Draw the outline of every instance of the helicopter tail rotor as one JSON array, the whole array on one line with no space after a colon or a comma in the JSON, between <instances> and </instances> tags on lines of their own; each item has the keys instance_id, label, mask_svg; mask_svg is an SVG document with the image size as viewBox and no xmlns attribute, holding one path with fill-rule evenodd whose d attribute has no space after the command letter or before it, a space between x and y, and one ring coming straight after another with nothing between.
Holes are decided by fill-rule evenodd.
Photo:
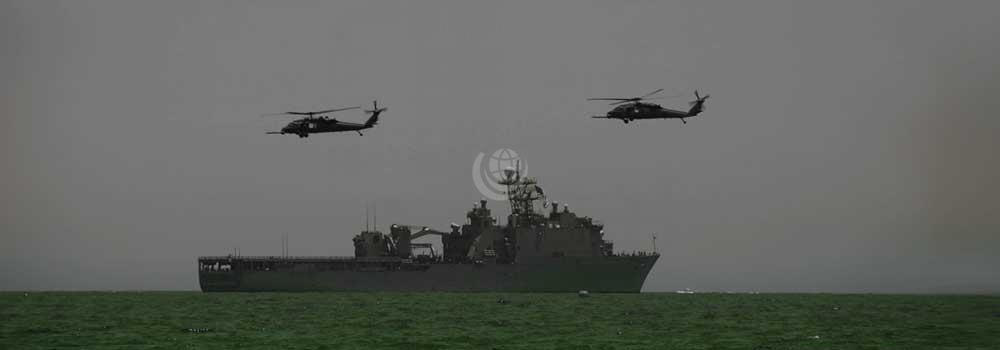
<instances>
[{"instance_id":1,"label":"helicopter tail rotor","mask_svg":"<svg viewBox=\"0 0 1000 350\"><path fill-rule=\"evenodd\" d=\"M365 110L365 113L370 114L374 114L381 113L387 110L388 109L384 107L382 108L378 108L377 101L378 100L374 100L373 103L373 109L369 110Z\"/></svg>"},{"instance_id":2,"label":"helicopter tail rotor","mask_svg":"<svg viewBox=\"0 0 1000 350\"><path fill-rule=\"evenodd\" d=\"M377 99L373 103L373 109L364 111L372 116L365 122L365 127L369 128L375 126L378 122L379 115L388 109L384 107L379 108L377 104Z\"/></svg>"},{"instance_id":3,"label":"helicopter tail rotor","mask_svg":"<svg viewBox=\"0 0 1000 350\"><path fill-rule=\"evenodd\" d=\"M705 102L711 96L709 95L700 96L700 95L696 89L694 93L697 100L689 102L689 104L691 107L688 114L692 116L696 115L700 113L706 109Z\"/></svg>"}]
</instances>

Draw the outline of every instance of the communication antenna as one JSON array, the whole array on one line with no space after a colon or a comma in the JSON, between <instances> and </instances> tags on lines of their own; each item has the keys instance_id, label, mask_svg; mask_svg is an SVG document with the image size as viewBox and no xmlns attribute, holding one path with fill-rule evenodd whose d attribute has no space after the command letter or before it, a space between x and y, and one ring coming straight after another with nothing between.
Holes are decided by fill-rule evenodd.
<instances>
[{"instance_id":1,"label":"communication antenna","mask_svg":"<svg viewBox=\"0 0 1000 350\"><path fill-rule=\"evenodd\" d=\"M375 204L372 205L373 211L373 229L376 231L378 231L377 224L377 205Z\"/></svg>"},{"instance_id":2,"label":"communication antenna","mask_svg":"<svg viewBox=\"0 0 1000 350\"><path fill-rule=\"evenodd\" d=\"M652 242L653 248L653 252L655 253L659 253L657 252L656 243L656 238L657 238L655 233L651 233Z\"/></svg>"},{"instance_id":3,"label":"communication antenna","mask_svg":"<svg viewBox=\"0 0 1000 350\"><path fill-rule=\"evenodd\" d=\"M503 170L504 178L498 183L506 186L506 192L508 203L510 207L510 211L513 216L516 213L515 208L515 201L514 197L515 195L511 186L516 184L517 180L514 178L516 170L508 167Z\"/></svg>"},{"instance_id":4,"label":"communication antenna","mask_svg":"<svg viewBox=\"0 0 1000 350\"><path fill-rule=\"evenodd\" d=\"M368 232L369 230L369 223L370 219L369 212L369 205L370 204L366 203L366 210L365 215L366 213L365 222L365 231Z\"/></svg>"},{"instance_id":5,"label":"communication antenna","mask_svg":"<svg viewBox=\"0 0 1000 350\"><path fill-rule=\"evenodd\" d=\"M281 250L281 256L283 257L287 257L288 255L288 241L289 237L288 233L282 233L281 240L281 245L282 243Z\"/></svg>"}]
</instances>

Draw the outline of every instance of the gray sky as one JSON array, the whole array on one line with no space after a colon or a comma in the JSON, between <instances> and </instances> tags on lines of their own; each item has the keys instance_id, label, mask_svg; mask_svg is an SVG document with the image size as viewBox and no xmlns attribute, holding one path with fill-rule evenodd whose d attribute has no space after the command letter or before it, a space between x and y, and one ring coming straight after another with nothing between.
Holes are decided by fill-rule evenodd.
<instances>
[{"instance_id":1,"label":"gray sky","mask_svg":"<svg viewBox=\"0 0 1000 350\"><path fill-rule=\"evenodd\" d=\"M476 154L508 146L522 155L551 197L606 223L609 237L622 250L649 249L649 233L658 232L661 257L644 290L950 292L1000 291L1000 165L999 158L1000 28L997 1L719 2L702 0L677 2L440 2L8 1L0 3L0 120L4 146L0 151L0 289L197 289L196 256L228 253L238 245L244 254L280 254L280 233L291 234L291 253L299 255L351 255L350 238L363 226L365 202L376 203L381 221L447 227L480 198L469 173ZM268 135L286 120L260 118L264 113L366 103L376 98L389 107L380 126L366 134L317 135L306 139ZM712 94L707 111L684 126L677 120L631 124L587 118L609 108L586 97L639 95L659 87L684 98L660 101L667 107L685 107L693 88ZM363 114L350 110L337 118L363 120Z\"/></svg>"}]
</instances>

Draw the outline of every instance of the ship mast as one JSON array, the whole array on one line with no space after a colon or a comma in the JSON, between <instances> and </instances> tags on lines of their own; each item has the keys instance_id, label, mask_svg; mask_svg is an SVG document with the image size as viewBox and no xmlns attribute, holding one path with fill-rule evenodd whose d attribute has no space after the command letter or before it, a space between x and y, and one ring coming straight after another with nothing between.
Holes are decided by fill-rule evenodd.
<instances>
[{"instance_id":1,"label":"ship mast","mask_svg":"<svg viewBox=\"0 0 1000 350\"><path fill-rule=\"evenodd\" d=\"M544 194L534 178L526 177L522 177L520 173L520 162L517 162L517 167L504 169L505 178L498 183L506 186L507 190L506 192L511 210L511 216L515 218L520 217L525 221L517 220L529 225L539 215L534 211L533 204L534 201L544 199Z\"/></svg>"}]
</instances>

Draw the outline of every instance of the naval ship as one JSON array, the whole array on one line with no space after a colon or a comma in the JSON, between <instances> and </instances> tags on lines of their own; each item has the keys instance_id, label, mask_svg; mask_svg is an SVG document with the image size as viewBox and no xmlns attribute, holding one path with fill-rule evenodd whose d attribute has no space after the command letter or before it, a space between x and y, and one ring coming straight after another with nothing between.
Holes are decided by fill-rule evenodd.
<instances>
[{"instance_id":1,"label":"naval ship","mask_svg":"<svg viewBox=\"0 0 1000 350\"><path fill-rule=\"evenodd\" d=\"M483 199L468 212L465 225L452 224L450 231L441 231L426 227L396 224L390 226L389 233L366 229L353 238L355 255L347 257L325 256L292 257L286 256L207 256L198 258L199 284L204 292L369 291L531 292L578 292L636 293L640 291L648 274L659 257L657 252L615 253L612 241L604 239L603 224L589 217L579 216L557 202L548 204L535 178L521 177L519 170L506 169L501 184L506 186L510 210L506 225L500 225ZM432 244L415 240L431 236L440 236L442 251L437 253ZM536 212L535 204L542 200L543 212Z\"/></svg>"}]
</instances>

